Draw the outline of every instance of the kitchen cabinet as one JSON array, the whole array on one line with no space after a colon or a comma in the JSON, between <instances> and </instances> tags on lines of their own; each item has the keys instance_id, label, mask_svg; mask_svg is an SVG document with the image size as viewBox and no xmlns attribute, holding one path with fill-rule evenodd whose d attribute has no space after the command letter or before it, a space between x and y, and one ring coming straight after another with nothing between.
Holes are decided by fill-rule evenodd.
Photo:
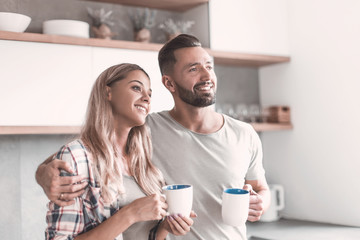
<instances>
[{"instance_id":1,"label":"kitchen cabinet","mask_svg":"<svg viewBox=\"0 0 360 240\"><path fill-rule=\"evenodd\" d=\"M62 125L69 126L81 124L86 110L88 95L92 84L91 73L91 48L86 46L80 46L26 42L0 40L0 64L1 68L0 75L0 110L1 114L0 121L0 126L14 126L31 125L35 126L44 125Z\"/></svg>"},{"instance_id":2,"label":"kitchen cabinet","mask_svg":"<svg viewBox=\"0 0 360 240\"><path fill-rule=\"evenodd\" d=\"M2 67L0 78L1 89L0 95L2 99L0 107L2 114L0 121L0 134L71 134L78 133L80 124L82 123L91 86L98 74L107 67L116 63L125 62L135 62L144 67L152 79L152 87L154 91L153 111L168 109L173 105L172 97L162 85L157 59L157 51L161 48L161 44L131 42L126 41L95 39L88 39L31 33L0 32L0 63ZM256 67L290 61L290 57L236 53L206 49L213 56L216 64L234 64L240 66L252 66ZM255 128L259 131L281 130L292 128L289 126L255 124Z\"/></svg>"},{"instance_id":3,"label":"kitchen cabinet","mask_svg":"<svg viewBox=\"0 0 360 240\"><path fill-rule=\"evenodd\" d=\"M162 81L160 69L158 65L158 55L157 51L146 51L127 49L111 48L97 47L93 47L93 55L92 59L94 79L105 69L110 66L120 63L128 62L131 63L135 63L141 66L149 75L151 79L152 96L151 101L151 112L156 112L172 108L174 104L173 99L169 91L163 86Z\"/></svg>"},{"instance_id":4,"label":"kitchen cabinet","mask_svg":"<svg viewBox=\"0 0 360 240\"><path fill-rule=\"evenodd\" d=\"M99 74L108 67L115 64L126 62L136 63L143 67L151 77L154 96L152 100L152 111L159 111L165 109L170 109L173 105L173 100L171 95L161 83L161 76L157 60L157 51L143 51L131 49L96 47L90 45L62 44L72 39L76 42L76 38L67 38L63 41L52 38L51 43L28 41L23 39L24 33L18 35L23 40L17 41L4 40L5 37L0 37L0 63L1 67L0 76L0 110L1 114L0 123L0 134L40 134L75 133L79 130L78 126L83 123L89 96L93 83ZM38 34L42 40L42 34ZM6 35L6 31L1 33ZM35 36L30 33L30 37Z\"/></svg>"},{"instance_id":5,"label":"kitchen cabinet","mask_svg":"<svg viewBox=\"0 0 360 240\"><path fill-rule=\"evenodd\" d=\"M287 0L274 0L270 1L266 0L226 0L226 4L221 0L209 0L210 37L211 49L215 50L247 53L260 54L265 54L277 56L289 56L288 29Z\"/></svg>"}]
</instances>

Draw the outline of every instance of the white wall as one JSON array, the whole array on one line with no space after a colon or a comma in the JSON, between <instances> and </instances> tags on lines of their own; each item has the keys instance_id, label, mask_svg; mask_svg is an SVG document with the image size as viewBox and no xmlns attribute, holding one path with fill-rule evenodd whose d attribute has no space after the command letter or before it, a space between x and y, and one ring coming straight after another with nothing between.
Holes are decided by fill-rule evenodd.
<instances>
[{"instance_id":1,"label":"white wall","mask_svg":"<svg viewBox=\"0 0 360 240\"><path fill-rule=\"evenodd\" d=\"M264 147L265 163L268 178L270 182L284 184L286 193L286 207L282 215L287 218L300 219L356 226L360 226L360 209L359 205L360 193L360 143L359 139L360 129L360 73L359 69L360 47L360 0L302 0L289 0L289 38L291 57L291 63L262 68L259 73L261 102L265 105L278 104L287 104L291 106L294 131L263 133L262 138Z\"/></svg>"}]
</instances>

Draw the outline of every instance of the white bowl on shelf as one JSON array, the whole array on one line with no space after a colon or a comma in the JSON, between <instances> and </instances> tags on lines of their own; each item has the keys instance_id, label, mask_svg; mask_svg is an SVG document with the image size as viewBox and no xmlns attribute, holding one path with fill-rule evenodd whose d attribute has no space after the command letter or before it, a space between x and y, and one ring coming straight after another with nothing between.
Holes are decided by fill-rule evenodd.
<instances>
[{"instance_id":1,"label":"white bowl on shelf","mask_svg":"<svg viewBox=\"0 0 360 240\"><path fill-rule=\"evenodd\" d=\"M22 32L24 32L29 25L31 21L31 17L22 14L9 12L0 12L0 31Z\"/></svg>"},{"instance_id":2,"label":"white bowl on shelf","mask_svg":"<svg viewBox=\"0 0 360 240\"><path fill-rule=\"evenodd\" d=\"M44 34L55 35L59 35L84 38L89 38L89 24L86 22L75 20L71 20L55 19L53 20L48 20L43 22L43 32Z\"/></svg>"}]
</instances>

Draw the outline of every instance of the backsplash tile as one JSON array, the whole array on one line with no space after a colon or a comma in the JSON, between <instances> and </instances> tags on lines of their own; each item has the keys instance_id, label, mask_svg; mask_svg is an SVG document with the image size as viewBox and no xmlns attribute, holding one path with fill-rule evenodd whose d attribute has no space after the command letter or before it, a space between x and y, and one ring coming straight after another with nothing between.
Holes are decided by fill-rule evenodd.
<instances>
[{"instance_id":1,"label":"backsplash tile","mask_svg":"<svg viewBox=\"0 0 360 240\"><path fill-rule=\"evenodd\" d=\"M5 194L0 199L0 205L2 209L0 220L0 233L1 239L20 240L21 238L21 231L18 229L21 225L21 195L20 188L21 184L20 177L20 163L19 159L20 153L20 138L16 136L0 136L0 167L1 171L0 178L0 185L2 194Z\"/></svg>"}]
</instances>

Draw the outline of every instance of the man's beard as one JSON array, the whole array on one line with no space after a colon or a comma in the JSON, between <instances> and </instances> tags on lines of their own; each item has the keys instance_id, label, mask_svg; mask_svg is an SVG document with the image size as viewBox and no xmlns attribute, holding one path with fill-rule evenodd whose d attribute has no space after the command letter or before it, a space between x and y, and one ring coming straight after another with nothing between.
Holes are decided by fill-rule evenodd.
<instances>
[{"instance_id":1,"label":"man's beard","mask_svg":"<svg viewBox=\"0 0 360 240\"><path fill-rule=\"evenodd\" d=\"M179 96L181 100L182 100L186 103L196 107L206 107L211 105L215 103L216 99L216 95L214 91L213 95L212 93L205 93L199 94L195 92L195 93L182 87L178 84L175 82L176 87L179 92Z\"/></svg>"}]
</instances>

